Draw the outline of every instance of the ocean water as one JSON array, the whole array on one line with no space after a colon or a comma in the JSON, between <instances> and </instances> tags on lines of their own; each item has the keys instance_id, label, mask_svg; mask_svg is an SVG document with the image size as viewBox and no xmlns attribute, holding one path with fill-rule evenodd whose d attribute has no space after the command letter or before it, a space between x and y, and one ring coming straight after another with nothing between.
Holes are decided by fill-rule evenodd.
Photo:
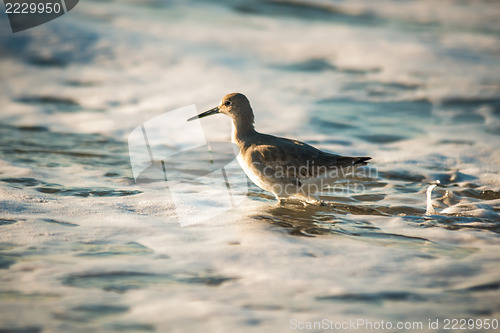
<instances>
[{"instance_id":1,"label":"ocean water","mask_svg":"<svg viewBox=\"0 0 500 333\"><path fill-rule=\"evenodd\" d=\"M337 331L405 331L447 332L446 319L500 320L500 30L498 5L493 1L286 0L150 1L82 1L71 12L47 24L12 35L5 13L0 18L0 331L29 332L196 332L299 332L299 325L330 324L305 331L335 331L335 323L358 322L356 329L346 328ZM213 209L220 199L210 179L196 178L197 191L183 192L184 197L206 196L181 213L170 188L136 183L129 148L130 133L167 112L194 104L199 112L215 107L226 93L242 92L252 101L258 131L302 140L322 149L345 155L371 156L373 161L358 174L321 195L327 206L307 206L294 202L279 206L270 194L239 178L234 183L233 206L213 215ZM201 123L206 142L224 143L230 141L230 123L227 117L213 116ZM170 129L161 134L176 140L162 143L168 152L184 151L198 145L191 132ZM221 165L227 162L226 146L214 145L210 159ZM240 168L228 166L229 174L242 176ZM474 323L467 331L487 332ZM397 322L408 324L407 329L396 329ZM428 187L440 183L433 189L427 201ZM202 222L190 224L190 215ZM385 329L375 329L384 320Z\"/></svg>"}]
</instances>

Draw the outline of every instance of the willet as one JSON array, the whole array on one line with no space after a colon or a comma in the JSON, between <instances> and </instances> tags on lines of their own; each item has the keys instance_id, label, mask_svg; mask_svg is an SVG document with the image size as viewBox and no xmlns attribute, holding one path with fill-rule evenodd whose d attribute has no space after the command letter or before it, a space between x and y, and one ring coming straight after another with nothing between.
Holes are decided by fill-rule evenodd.
<instances>
[{"instance_id":1,"label":"willet","mask_svg":"<svg viewBox=\"0 0 500 333\"><path fill-rule=\"evenodd\" d=\"M257 132L254 127L254 113L246 96L240 93L230 93L223 98L220 105L187 120L189 121L220 113L224 114L232 118L232 142L239 146L238 162L251 181L261 188L273 193L281 204L284 198L297 197L311 203L323 203L316 194L326 186L330 186L337 180L344 178L353 172L356 167L366 165L370 157L348 157L325 152L305 143L295 140L273 136Z\"/></svg>"}]
</instances>

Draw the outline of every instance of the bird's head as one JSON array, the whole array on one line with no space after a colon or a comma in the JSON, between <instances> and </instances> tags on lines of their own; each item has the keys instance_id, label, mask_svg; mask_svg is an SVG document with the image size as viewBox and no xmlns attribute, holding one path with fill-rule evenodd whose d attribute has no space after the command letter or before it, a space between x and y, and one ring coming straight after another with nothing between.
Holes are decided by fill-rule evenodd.
<instances>
[{"instance_id":1,"label":"bird's head","mask_svg":"<svg viewBox=\"0 0 500 333\"><path fill-rule=\"evenodd\" d=\"M223 98L218 106L191 118L187 120L190 121L196 119L205 117L211 115L221 113L227 115L232 118L235 125L241 125L245 124L253 126L254 121L254 117L252 107L251 109L250 103L246 96L240 93L232 93L223 97Z\"/></svg>"}]
</instances>

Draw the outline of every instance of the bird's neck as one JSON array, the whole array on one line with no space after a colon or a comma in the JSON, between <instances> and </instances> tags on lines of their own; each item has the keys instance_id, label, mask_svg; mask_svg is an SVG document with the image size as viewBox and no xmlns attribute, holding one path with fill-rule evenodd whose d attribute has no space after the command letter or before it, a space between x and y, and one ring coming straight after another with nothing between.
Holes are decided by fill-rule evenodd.
<instances>
[{"instance_id":1,"label":"bird's neck","mask_svg":"<svg viewBox=\"0 0 500 333\"><path fill-rule=\"evenodd\" d=\"M232 126L232 139L233 143L235 143L239 145L243 143L247 137L249 137L256 133L254 126L253 121L249 122L244 122L236 120L238 119L233 119Z\"/></svg>"}]
</instances>

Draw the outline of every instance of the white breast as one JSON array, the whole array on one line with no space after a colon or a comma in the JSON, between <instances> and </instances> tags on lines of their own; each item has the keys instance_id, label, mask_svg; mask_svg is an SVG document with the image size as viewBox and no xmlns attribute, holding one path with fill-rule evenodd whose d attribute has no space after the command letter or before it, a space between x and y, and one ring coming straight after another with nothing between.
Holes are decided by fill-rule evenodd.
<instances>
[{"instance_id":1,"label":"white breast","mask_svg":"<svg viewBox=\"0 0 500 333\"><path fill-rule=\"evenodd\" d=\"M253 183L265 190L267 190L272 192L270 186L267 186L265 181L261 178L261 174L256 171L251 165L245 161L242 154L240 149L239 155L238 153L237 158L237 160L239 164L243 170ZM237 145L237 142L235 138L235 127L233 123L232 126L232 142Z\"/></svg>"}]
</instances>

